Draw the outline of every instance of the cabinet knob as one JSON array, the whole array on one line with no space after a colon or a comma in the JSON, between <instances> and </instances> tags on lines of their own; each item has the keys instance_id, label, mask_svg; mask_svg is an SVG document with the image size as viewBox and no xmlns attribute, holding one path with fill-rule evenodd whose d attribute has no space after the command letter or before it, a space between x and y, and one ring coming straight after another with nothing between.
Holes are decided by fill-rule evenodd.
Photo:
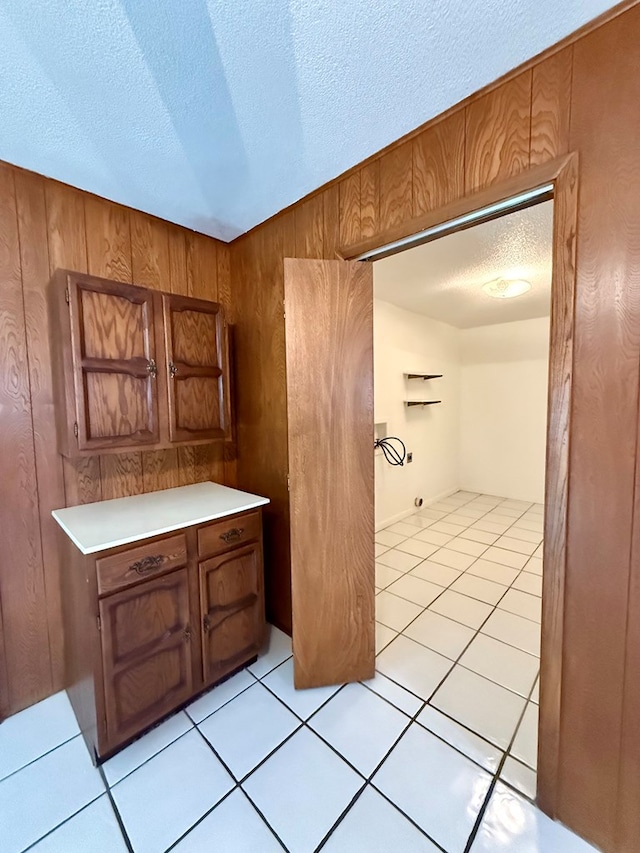
<instances>
[{"instance_id":1,"label":"cabinet knob","mask_svg":"<svg viewBox=\"0 0 640 853\"><path fill-rule=\"evenodd\" d=\"M177 375L178 371L178 369L176 365L171 361L169 363L169 373L171 378L173 378Z\"/></svg>"},{"instance_id":2,"label":"cabinet knob","mask_svg":"<svg viewBox=\"0 0 640 853\"><path fill-rule=\"evenodd\" d=\"M147 366L147 372L150 376L150 377L155 379L157 375L157 367L156 363L154 359L149 359Z\"/></svg>"}]
</instances>

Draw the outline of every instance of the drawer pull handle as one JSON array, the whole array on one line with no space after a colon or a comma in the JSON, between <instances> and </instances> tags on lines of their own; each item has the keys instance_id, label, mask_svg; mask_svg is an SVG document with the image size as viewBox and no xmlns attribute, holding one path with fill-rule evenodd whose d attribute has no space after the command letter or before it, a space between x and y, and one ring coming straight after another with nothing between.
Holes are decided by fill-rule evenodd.
<instances>
[{"instance_id":1,"label":"drawer pull handle","mask_svg":"<svg viewBox=\"0 0 640 853\"><path fill-rule=\"evenodd\" d=\"M130 565L130 570L135 572L140 575L142 575L160 568L165 560L165 555L156 555L154 556L148 556Z\"/></svg>"},{"instance_id":2,"label":"drawer pull handle","mask_svg":"<svg viewBox=\"0 0 640 853\"><path fill-rule=\"evenodd\" d=\"M223 540L226 544L240 540L244 532L244 528L231 528L231 529L221 534L219 538Z\"/></svg>"}]
</instances>

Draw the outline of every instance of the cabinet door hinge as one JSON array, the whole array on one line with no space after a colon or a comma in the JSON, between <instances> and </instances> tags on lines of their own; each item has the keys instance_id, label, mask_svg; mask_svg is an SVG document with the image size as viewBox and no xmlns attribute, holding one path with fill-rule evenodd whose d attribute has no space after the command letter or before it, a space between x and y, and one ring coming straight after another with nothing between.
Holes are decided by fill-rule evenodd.
<instances>
[{"instance_id":1,"label":"cabinet door hinge","mask_svg":"<svg viewBox=\"0 0 640 853\"><path fill-rule=\"evenodd\" d=\"M100 633L101 631L101 618L99 614L96 617L97 628Z\"/></svg>"},{"instance_id":2,"label":"cabinet door hinge","mask_svg":"<svg viewBox=\"0 0 640 853\"><path fill-rule=\"evenodd\" d=\"M65 300L67 304L70 304L70 295L69 290L67 287L65 290Z\"/></svg>"},{"instance_id":3,"label":"cabinet door hinge","mask_svg":"<svg viewBox=\"0 0 640 853\"><path fill-rule=\"evenodd\" d=\"M287 490L290 491L290 478L291 477L287 476Z\"/></svg>"},{"instance_id":4,"label":"cabinet door hinge","mask_svg":"<svg viewBox=\"0 0 640 853\"><path fill-rule=\"evenodd\" d=\"M79 431L78 424L77 422L74 422L74 429L73 429L75 438L78 438Z\"/></svg>"}]
</instances>

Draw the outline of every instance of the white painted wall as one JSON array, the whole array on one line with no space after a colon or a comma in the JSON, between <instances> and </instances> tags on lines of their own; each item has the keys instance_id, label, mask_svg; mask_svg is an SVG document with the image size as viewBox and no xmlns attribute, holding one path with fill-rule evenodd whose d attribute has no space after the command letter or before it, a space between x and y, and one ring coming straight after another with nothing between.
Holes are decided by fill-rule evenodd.
<instances>
[{"instance_id":1,"label":"white painted wall","mask_svg":"<svg viewBox=\"0 0 640 853\"><path fill-rule=\"evenodd\" d=\"M461 381L460 460L460 488L522 500L542 502L544 497L544 479L548 377L549 317L460 330Z\"/></svg>"},{"instance_id":2,"label":"white painted wall","mask_svg":"<svg viewBox=\"0 0 640 853\"><path fill-rule=\"evenodd\" d=\"M414 455L414 462L401 468L390 466L379 452L375 458L376 528L380 528L415 511L414 500L419 495L427 503L460 488L522 500L541 502L544 497L544 482L548 369L549 317L462 330L375 299L374 310L375 421L386 423L386 434L400 436ZM444 378L425 382L407 381L402 375L407 372L442 373ZM442 399L442 404L422 409L406 409L404 399Z\"/></svg>"},{"instance_id":3,"label":"white painted wall","mask_svg":"<svg viewBox=\"0 0 640 853\"><path fill-rule=\"evenodd\" d=\"M375 456L376 528L382 527L415 511L414 501L419 495L427 502L458 489L459 483L460 368L459 345L459 330L421 315L406 311L381 300L374 300L374 317L375 421L387 423L386 435L399 435L413 454L413 463L400 467L391 467L379 452ZM443 404L422 408L407 408L404 404L405 399L441 399ZM403 373L443 373L443 379L425 381L404 379Z\"/></svg>"}]
</instances>

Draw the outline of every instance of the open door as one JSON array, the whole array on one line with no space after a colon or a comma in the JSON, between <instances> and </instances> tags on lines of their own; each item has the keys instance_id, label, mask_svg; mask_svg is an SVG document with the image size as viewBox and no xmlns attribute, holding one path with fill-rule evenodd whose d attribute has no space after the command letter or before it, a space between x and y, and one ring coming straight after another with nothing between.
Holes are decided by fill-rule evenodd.
<instances>
[{"instance_id":1,"label":"open door","mask_svg":"<svg viewBox=\"0 0 640 853\"><path fill-rule=\"evenodd\" d=\"M373 276L371 264L345 261L285 259L285 318L288 421L294 683L297 689L360 680L374 676L375 652L373 388Z\"/></svg>"}]
</instances>

